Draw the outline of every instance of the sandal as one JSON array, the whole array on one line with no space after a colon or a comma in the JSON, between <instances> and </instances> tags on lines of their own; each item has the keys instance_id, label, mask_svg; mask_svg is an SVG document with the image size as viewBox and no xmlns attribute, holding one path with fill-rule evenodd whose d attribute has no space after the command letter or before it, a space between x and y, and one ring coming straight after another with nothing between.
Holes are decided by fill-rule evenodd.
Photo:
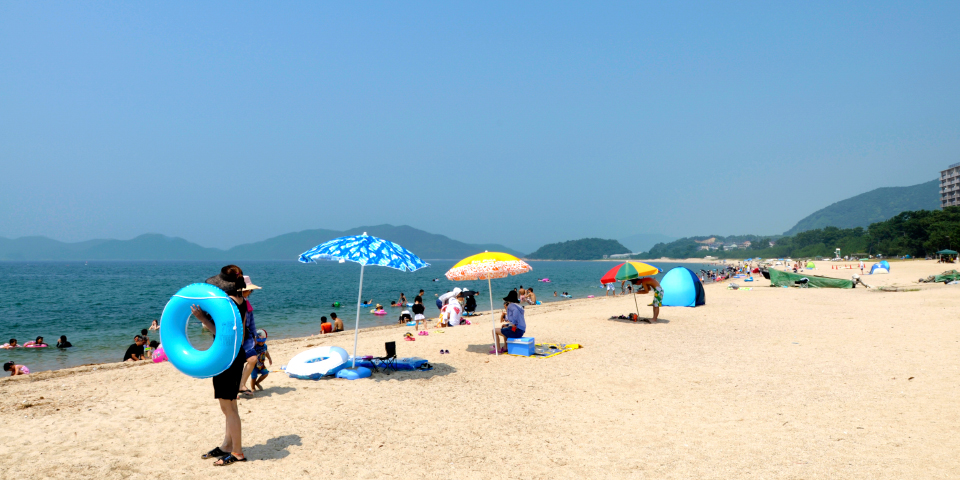
<instances>
[{"instance_id":1,"label":"sandal","mask_svg":"<svg viewBox=\"0 0 960 480\"><path fill-rule=\"evenodd\" d=\"M229 453L224 451L218 446L200 457L203 459L219 458L229 455Z\"/></svg>"},{"instance_id":2,"label":"sandal","mask_svg":"<svg viewBox=\"0 0 960 480\"><path fill-rule=\"evenodd\" d=\"M238 462L245 462L248 460L245 458L238 458L231 453L224 457L220 459L220 463L214 463L214 466L226 466Z\"/></svg>"}]
</instances>

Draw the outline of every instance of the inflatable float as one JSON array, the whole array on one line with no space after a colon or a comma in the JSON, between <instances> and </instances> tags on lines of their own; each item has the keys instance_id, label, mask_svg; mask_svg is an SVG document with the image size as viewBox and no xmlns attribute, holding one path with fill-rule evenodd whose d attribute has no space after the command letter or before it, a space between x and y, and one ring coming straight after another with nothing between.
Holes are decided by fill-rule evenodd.
<instances>
[{"instance_id":1,"label":"inflatable float","mask_svg":"<svg viewBox=\"0 0 960 480\"><path fill-rule=\"evenodd\" d=\"M168 360L163 348L163 345L159 345L153 353L152 358L153 363L160 363L164 361Z\"/></svg>"},{"instance_id":2,"label":"inflatable float","mask_svg":"<svg viewBox=\"0 0 960 480\"><path fill-rule=\"evenodd\" d=\"M349 354L343 348L334 346L323 346L304 351L294 356L287 365L280 368L292 378L318 380L325 376L332 376L348 366Z\"/></svg>"},{"instance_id":3,"label":"inflatable float","mask_svg":"<svg viewBox=\"0 0 960 480\"><path fill-rule=\"evenodd\" d=\"M388 313L384 310L378 310L372 309L374 310L370 310L370 314L371 313L375 315L385 315Z\"/></svg>"},{"instance_id":4,"label":"inflatable float","mask_svg":"<svg viewBox=\"0 0 960 480\"><path fill-rule=\"evenodd\" d=\"M422 369L425 369L424 365L428 363L426 359L415 357L409 357L405 358L398 358L396 361L396 370L401 371L410 371ZM376 366L371 359L364 357L357 357L356 364L357 368L371 368ZM352 364L352 358L347 361L348 366Z\"/></svg>"},{"instance_id":5,"label":"inflatable float","mask_svg":"<svg viewBox=\"0 0 960 480\"><path fill-rule=\"evenodd\" d=\"M207 378L215 376L229 368L241 348L243 336L243 318L240 314L236 304L226 293L212 285L203 283L189 285L181 289L169 300L162 313L160 324L160 335L167 359L181 372L196 378ZM207 350L201 351L192 346L187 336L187 323L192 313L191 306L195 304L209 314L215 324L216 334L213 343Z\"/></svg>"}]
</instances>

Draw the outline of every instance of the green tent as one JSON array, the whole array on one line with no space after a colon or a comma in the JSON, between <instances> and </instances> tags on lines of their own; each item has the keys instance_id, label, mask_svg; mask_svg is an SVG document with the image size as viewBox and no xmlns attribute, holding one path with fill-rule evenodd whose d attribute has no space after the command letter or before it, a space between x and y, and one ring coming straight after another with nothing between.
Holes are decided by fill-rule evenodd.
<instances>
[{"instance_id":1,"label":"green tent","mask_svg":"<svg viewBox=\"0 0 960 480\"><path fill-rule=\"evenodd\" d=\"M831 278L812 275L803 275L786 272L774 269L769 270L771 285L775 287L794 286L794 282L806 277L808 280L807 286L815 288L841 288L848 289L853 288L853 282L849 280Z\"/></svg>"},{"instance_id":2,"label":"green tent","mask_svg":"<svg viewBox=\"0 0 960 480\"><path fill-rule=\"evenodd\" d=\"M813 261L808 261L806 265L806 268L810 269L814 269L815 267L815 265Z\"/></svg>"},{"instance_id":3,"label":"green tent","mask_svg":"<svg viewBox=\"0 0 960 480\"><path fill-rule=\"evenodd\" d=\"M956 251L946 249L936 252L936 254L941 255L958 255L958 252Z\"/></svg>"},{"instance_id":4,"label":"green tent","mask_svg":"<svg viewBox=\"0 0 960 480\"><path fill-rule=\"evenodd\" d=\"M950 270L952 271L945 272L935 277L935 282L944 282L944 283L957 280L960 280L960 273L956 270Z\"/></svg>"}]
</instances>

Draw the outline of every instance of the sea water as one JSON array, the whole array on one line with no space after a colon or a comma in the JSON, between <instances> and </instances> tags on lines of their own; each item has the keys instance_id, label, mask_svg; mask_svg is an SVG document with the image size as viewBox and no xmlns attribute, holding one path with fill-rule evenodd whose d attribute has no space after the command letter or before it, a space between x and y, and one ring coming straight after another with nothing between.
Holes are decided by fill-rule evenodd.
<instances>
[{"instance_id":1,"label":"sea water","mask_svg":"<svg viewBox=\"0 0 960 480\"><path fill-rule=\"evenodd\" d=\"M0 350L0 362L12 361L26 365L34 372L88 364L120 361L134 337L160 317L167 300L181 288L219 273L222 262L0 262L0 345L15 337L21 345L41 335L51 348ZM320 317L336 312L348 330L355 326L361 266L354 263L322 262L314 265L295 262L242 262L241 267L256 285L264 287L250 295L258 328L266 329L271 339L311 335L319 332ZM478 312L490 311L487 281L452 282L443 275L456 261L434 260L429 268L408 272L373 266L364 268L362 297L384 305L388 315L377 316L370 313L370 307L360 309L359 328L396 323L404 308L392 308L388 305L403 292L410 303L422 288L427 317L437 317L436 297L456 287L478 290ZM616 262L577 262L531 261L532 271L522 275L492 280L495 309L502 307L502 297L518 286L533 287L538 299L545 303L566 300L558 296L566 290L576 299L591 295L604 296L599 280ZM194 319L187 330L192 343L202 349L210 345L212 338ZM60 335L66 335L74 348L60 350L54 347ZM713 265L684 264L695 271L717 267ZM665 272L679 264L654 262ZM150 340L159 340L159 331L149 332ZM334 302L341 302L341 307L333 307Z\"/></svg>"}]
</instances>

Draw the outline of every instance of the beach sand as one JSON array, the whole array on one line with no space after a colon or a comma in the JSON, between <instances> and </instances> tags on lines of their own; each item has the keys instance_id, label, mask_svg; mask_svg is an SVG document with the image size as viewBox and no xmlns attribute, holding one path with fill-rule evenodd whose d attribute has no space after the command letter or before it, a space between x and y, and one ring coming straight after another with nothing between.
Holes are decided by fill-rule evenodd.
<instances>
[{"instance_id":1,"label":"beach sand","mask_svg":"<svg viewBox=\"0 0 960 480\"><path fill-rule=\"evenodd\" d=\"M250 462L219 469L199 456L221 442L224 424L209 380L191 379L167 363L84 367L0 380L0 474L18 478L225 478L239 475L269 478L864 478L960 478L960 408L960 326L959 286L915 285L917 279L952 267L928 261L894 262L890 276L865 276L866 283L908 287L909 291L770 288L765 281L754 282L751 290L731 291L722 284L706 286L707 305L699 308L663 308L659 325L608 319L635 310L632 297L581 299L527 308L528 333L540 342L581 343L585 348L544 360L490 355L490 318L473 318L473 324L403 342L404 327L360 332L360 354L381 354L384 341L398 340L399 356L422 356L436 366L433 371L395 373L358 381L300 381L284 376L278 366L310 345L336 345L352 350L352 333L269 342L275 370L256 398L240 400L245 450ZM816 273L848 278L854 272L830 270L827 261ZM503 293L523 278L495 281L494 286ZM641 314L648 317L650 296L639 296Z\"/></svg>"}]
</instances>

